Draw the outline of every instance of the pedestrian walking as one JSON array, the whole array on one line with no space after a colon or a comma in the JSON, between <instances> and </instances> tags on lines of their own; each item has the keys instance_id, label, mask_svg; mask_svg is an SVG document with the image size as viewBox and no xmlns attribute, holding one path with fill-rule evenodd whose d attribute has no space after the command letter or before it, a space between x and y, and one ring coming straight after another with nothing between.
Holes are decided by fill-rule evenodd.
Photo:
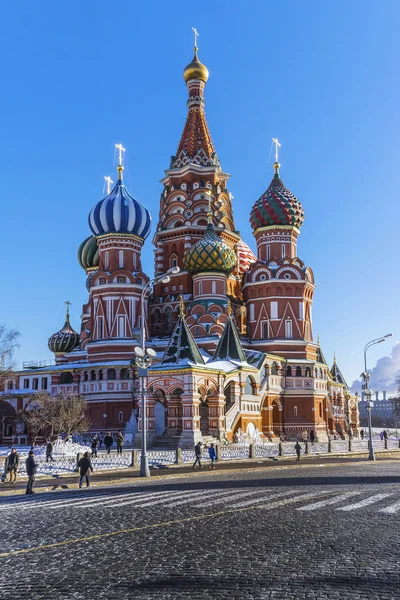
<instances>
[{"instance_id":1,"label":"pedestrian walking","mask_svg":"<svg viewBox=\"0 0 400 600\"><path fill-rule=\"evenodd\" d=\"M201 469L201 465L202 447L202 442L198 442L195 446L194 448L195 454L195 461L192 468L195 469L197 464L199 465L199 469Z\"/></svg>"},{"instance_id":2,"label":"pedestrian walking","mask_svg":"<svg viewBox=\"0 0 400 600\"><path fill-rule=\"evenodd\" d=\"M53 445L51 441L52 440L47 440L46 449L46 462L52 461L53 463L54 461L53 454Z\"/></svg>"},{"instance_id":3,"label":"pedestrian walking","mask_svg":"<svg viewBox=\"0 0 400 600\"><path fill-rule=\"evenodd\" d=\"M362 441L364 439L364 435L365 433L363 429L360 430L360 435Z\"/></svg>"},{"instance_id":4,"label":"pedestrian walking","mask_svg":"<svg viewBox=\"0 0 400 600\"><path fill-rule=\"evenodd\" d=\"M310 440L311 444L314 444L315 440L315 434L314 430L311 430L310 433Z\"/></svg>"},{"instance_id":5,"label":"pedestrian walking","mask_svg":"<svg viewBox=\"0 0 400 600\"><path fill-rule=\"evenodd\" d=\"M79 488L82 488L83 480L86 479L86 486L90 488L90 473L93 472L93 468L89 454L90 453L86 451L81 459L79 460L78 465L80 472L80 477Z\"/></svg>"},{"instance_id":6,"label":"pedestrian walking","mask_svg":"<svg viewBox=\"0 0 400 600\"><path fill-rule=\"evenodd\" d=\"M211 470L215 469L216 452L215 450L214 443L211 443L211 444L208 450L209 456L211 461L209 467Z\"/></svg>"},{"instance_id":7,"label":"pedestrian walking","mask_svg":"<svg viewBox=\"0 0 400 600\"><path fill-rule=\"evenodd\" d=\"M306 430L304 430L302 436L303 441L306 442L308 439L308 434Z\"/></svg>"},{"instance_id":8,"label":"pedestrian walking","mask_svg":"<svg viewBox=\"0 0 400 600\"><path fill-rule=\"evenodd\" d=\"M113 444L113 438L110 432L107 432L106 436L104 437L104 441L105 447L107 451L107 454L110 454L111 447Z\"/></svg>"},{"instance_id":9,"label":"pedestrian walking","mask_svg":"<svg viewBox=\"0 0 400 600\"><path fill-rule=\"evenodd\" d=\"M299 441L297 441L294 448L295 448L295 450L297 457L296 461L300 461L301 447Z\"/></svg>"},{"instance_id":10,"label":"pedestrian walking","mask_svg":"<svg viewBox=\"0 0 400 600\"><path fill-rule=\"evenodd\" d=\"M12 448L11 452L8 457L7 460L7 471L10 475L10 478L9 483L15 483L17 478L17 473L19 465L19 456L15 448Z\"/></svg>"},{"instance_id":11,"label":"pedestrian walking","mask_svg":"<svg viewBox=\"0 0 400 600\"><path fill-rule=\"evenodd\" d=\"M26 494L34 494L33 488L35 480L35 476L37 472L37 463L36 463L33 450L29 450L28 457L26 460L26 470L28 477L27 487L26 490Z\"/></svg>"},{"instance_id":12,"label":"pedestrian walking","mask_svg":"<svg viewBox=\"0 0 400 600\"><path fill-rule=\"evenodd\" d=\"M97 452L97 445L99 441L97 434L96 434L92 437L91 442L91 449L92 455L93 457L97 457L98 453Z\"/></svg>"},{"instance_id":13,"label":"pedestrian walking","mask_svg":"<svg viewBox=\"0 0 400 600\"><path fill-rule=\"evenodd\" d=\"M384 434L382 430L380 433L380 440L383 441L384 439Z\"/></svg>"},{"instance_id":14,"label":"pedestrian walking","mask_svg":"<svg viewBox=\"0 0 400 600\"><path fill-rule=\"evenodd\" d=\"M118 431L116 436L117 454L122 454L122 451L124 443L124 439L123 435L121 431Z\"/></svg>"},{"instance_id":15,"label":"pedestrian walking","mask_svg":"<svg viewBox=\"0 0 400 600\"><path fill-rule=\"evenodd\" d=\"M388 439L388 434L386 430L383 430L383 439L386 440Z\"/></svg>"}]
</instances>

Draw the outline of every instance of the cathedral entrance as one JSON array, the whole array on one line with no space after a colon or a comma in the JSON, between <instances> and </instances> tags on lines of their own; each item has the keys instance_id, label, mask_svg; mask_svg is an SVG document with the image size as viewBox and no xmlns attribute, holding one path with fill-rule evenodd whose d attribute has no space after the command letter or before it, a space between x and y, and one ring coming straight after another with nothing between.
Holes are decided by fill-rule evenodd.
<instances>
[{"instance_id":1,"label":"cathedral entrance","mask_svg":"<svg viewBox=\"0 0 400 600\"><path fill-rule=\"evenodd\" d=\"M207 401L205 402L202 401L199 407L200 425L200 429L203 436L207 436L210 435L209 424L209 407Z\"/></svg>"},{"instance_id":2,"label":"cathedral entrance","mask_svg":"<svg viewBox=\"0 0 400 600\"><path fill-rule=\"evenodd\" d=\"M167 425L167 415L166 410L164 405L161 401L157 401L155 405L154 411L155 423L155 435L160 436L164 435Z\"/></svg>"},{"instance_id":3,"label":"cathedral entrance","mask_svg":"<svg viewBox=\"0 0 400 600\"><path fill-rule=\"evenodd\" d=\"M279 435L282 431L282 407L276 402L278 401L274 401L272 404L272 409L273 433L274 431L275 435Z\"/></svg>"}]
</instances>

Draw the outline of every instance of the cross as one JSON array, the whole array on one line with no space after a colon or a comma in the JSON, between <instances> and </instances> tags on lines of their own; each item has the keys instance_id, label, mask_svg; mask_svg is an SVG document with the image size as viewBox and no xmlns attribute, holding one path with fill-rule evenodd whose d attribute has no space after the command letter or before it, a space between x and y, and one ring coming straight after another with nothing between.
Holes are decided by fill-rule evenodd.
<instances>
[{"instance_id":1,"label":"cross","mask_svg":"<svg viewBox=\"0 0 400 600\"><path fill-rule=\"evenodd\" d=\"M123 155L122 153L126 151L125 147L124 149L122 145L123 144L115 144L115 146L119 151L119 165L122 165L123 163Z\"/></svg>"},{"instance_id":2,"label":"cross","mask_svg":"<svg viewBox=\"0 0 400 600\"><path fill-rule=\"evenodd\" d=\"M275 143L275 162L278 162L278 157L279 149L281 146L281 144L279 143L277 138L272 138L272 142Z\"/></svg>"},{"instance_id":3,"label":"cross","mask_svg":"<svg viewBox=\"0 0 400 600\"><path fill-rule=\"evenodd\" d=\"M199 33L198 33L196 28L192 27L192 29L194 33L194 46L197 50L197 38L199 35Z\"/></svg>"},{"instance_id":4,"label":"cross","mask_svg":"<svg viewBox=\"0 0 400 600\"><path fill-rule=\"evenodd\" d=\"M66 306L66 311L68 317L69 314L69 307L71 304L70 300L65 302Z\"/></svg>"},{"instance_id":5,"label":"cross","mask_svg":"<svg viewBox=\"0 0 400 600\"><path fill-rule=\"evenodd\" d=\"M111 179L111 177L109 176L105 177L104 178L107 183L107 194L110 194L111 188L111 184L114 183Z\"/></svg>"}]
</instances>

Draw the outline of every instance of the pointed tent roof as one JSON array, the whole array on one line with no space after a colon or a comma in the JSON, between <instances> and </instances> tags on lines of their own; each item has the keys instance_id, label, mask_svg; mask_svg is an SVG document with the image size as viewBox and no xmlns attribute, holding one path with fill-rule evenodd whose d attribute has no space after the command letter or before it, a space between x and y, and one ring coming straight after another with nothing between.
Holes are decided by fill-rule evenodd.
<instances>
[{"instance_id":1,"label":"pointed tent roof","mask_svg":"<svg viewBox=\"0 0 400 600\"><path fill-rule=\"evenodd\" d=\"M183 300L181 300L180 314L174 330L172 334L171 339L165 352L161 362L161 366L174 365L187 365L192 363L204 366L205 362L195 341L186 322L184 314Z\"/></svg>"},{"instance_id":2,"label":"pointed tent roof","mask_svg":"<svg viewBox=\"0 0 400 600\"><path fill-rule=\"evenodd\" d=\"M246 357L243 349L241 345L238 332L231 315L230 315L227 321L212 360L214 361L221 360L235 360L241 362L246 362Z\"/></svg>"},{"instance_id":3,"label":"pointed tent roof","mask_svg":"<svg viewBox=\"0 0 400 600\"><path fill-rule=\"evenodd\" d=\"M343 384L347 389L348 387L347 383L341 371L336 362L336 357L334 357L334 361L331 370L330 370L334 381L337 383Z\"/></svg>"}]
</instances>

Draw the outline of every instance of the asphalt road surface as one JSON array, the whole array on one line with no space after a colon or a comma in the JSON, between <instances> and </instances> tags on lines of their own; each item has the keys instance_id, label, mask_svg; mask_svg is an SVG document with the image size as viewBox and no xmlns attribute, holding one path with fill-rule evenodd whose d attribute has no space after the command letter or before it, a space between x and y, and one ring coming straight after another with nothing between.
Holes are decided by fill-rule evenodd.
<instances>
[{"instance_id":1,"label":"asphalt road surface","mask_svg":"<svg viewBox=\"0 0 400 600\"><path fill-rule=\"evenodd\" d=\"M0 500L0 598L10 600L69 599L206 599L315 599L400 600L400 464L396 461L367 462L358 464L312 466L299 464L295 467L225 473L210 472L189 476L173 476L159 480L136 480L133 484L4 498Z\"/></svg>"}]
</instances>

